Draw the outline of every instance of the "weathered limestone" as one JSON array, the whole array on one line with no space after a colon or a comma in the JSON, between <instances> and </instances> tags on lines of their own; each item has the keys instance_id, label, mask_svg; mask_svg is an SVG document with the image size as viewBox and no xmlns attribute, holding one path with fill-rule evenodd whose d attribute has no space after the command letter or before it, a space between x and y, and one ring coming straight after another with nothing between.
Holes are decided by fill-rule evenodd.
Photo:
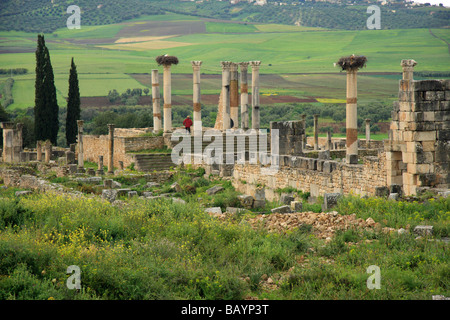
<instances>
[{"instance_id":1,"label":"weathered limestone","mask_svg":"<svg viewBox=\"0 0 450 320\"><path fill-rule=\"evenodd\" d=\"M22 135L22 131L23 125L19 123L16 125L12 122L2 122L1 127L3 130L3 150L2 155L3 161L11 163L16 162L20 162L20 154L22 151L23 140Z\"/></svg>"},{"instance_id":2,"label":"weathered limestone","mask_svg":"<svg viewBox=\"0 0 450 320\"><path fill-rule=\"evenodd\" d=\"M84 121L82 120L77 120L78 134L78 167L80 168L84 168L84 164L83 145L83 127Z\"/></svg>"},{"instance_id":3,"label":"weathered limestone","mask_svg":"<svg viewBox=\"0 0 450 320\"><path fill-rule=\"evenodd\" d=\"M301 155L303 151L302 144L302 140L304 133L303 121L275 121L270 123L270 130L273 131L274 129L278 130L279 137L278 142L278 155Z\"/></svg>"},{"instance_id":4,"label":"weathered limestone","mask_svg":"<svg viewBox=\"0 0 450 320\"><path fill-rule=\"evenodd\" d=\"M37 161L41 162L42 160L42 146L43 142L41 141L37 141L36 143L37 157Z\"/></svg>"},{"instance_id":5,"label":"weathered limestone","mask_svg":"<svg viewBox=\"0 0 450 320\"><path fill-rule=\"evenodd\" d=\"M356 164L358 160L357 156L358 152L357 112L357 69L348 69L347 72L347 92L346 115L346 141L347 163L352 164Z\"/></svg>"},{"instance_id":6,"label":"weathered limestone","mask_svg":"<svg viewBox=\"0 0 450 320\"><path fill-rule=\"evenodd\" d=\"M108 132L109 130L108 137L109 141L108 148L109 159L108 160L108 174L113 174L114 172L114 131L115 125L113 124L108 124Z\"/></svg>"},{"instance_id":7,"label":"weathered limestone","mask_svg":"<svg viewBox=\"0 0 450 320\"><path fill-rule=\"evenodd\" d=\"M239 126L239 98L238 75L238 64L236 63L231 63L230 68L230 117L233 123L232 129L238 128Z\"/></svg>"},{"instance_id":8,"label":"weathered limestone","mask_svg":"<svg viewBox=\"0 0 450 320\"><path fill-rule=\"evenodd\" d=\"M95 175L100 176L104 174L103 165L103 156L99 156L98 159L98 168Z\"/></svg>"},{"instance_id":9,"label":"weathered limestone","mask_svg":"<svg viewBox=\"0 0 450 320\"><path fill-rule=\"evenodd\" d=\"M389 133L389 139L385 144L387 168L387 182L389 186L395 184L401 185L404 195L413 195L428 188L448 189L450 182L449 169L450 141L450 95L446 95L450 87L450 80L425 80L417 81L413 80L413 70L417 62L413 60L402 60L403 78L399 83L399 100L394 105L391 125Z\"/></svg>"},{"instance_id":10,"label":"weathered limestone","mask_svg":"<svg viewBox=\"0 0 450 320\"><path fill-rule=\"evenodd\" d=\"M222 129L225 130L230 129L231 125L230 104L230 76L231 62L227 61L221 61L222 71Z\"/></svg>"},{"instance_id":11,"label":"weathered limestone","mask_svg":"<svg viewBox=\"0 0 450 320\"><path fill-rule=\"evenodd\" d=\"M319 150L318 139L318 120L319 114L314 114L314 150Z\"/></svg>"},{"instance_id":12,"label":"weathered limestone","mask_svg":"<svg viewBox=\"0 0 450 320\"><path fill-rule=\"evenodd\" d=\"M249 129L249 123L248 100L248 62L241 62L240 64L239 62L240 68L240 79L241 87L240 85L241 101L241 128L245 130Z\"/></svg>"},{"instance_id":13,"label":"weathered limestone","mask_svg":"<svg viewBox=\"0 0 450 320\"><path fill-rule=\"evenodd\" d=\"M366 143L366 148L369 149L370 147L370 121L372 120L368 119L365 119L365 127Z\"/></svg>"},{"instance_id":14,"label":"weathered limestone","mask_svg":"<svg viewBox=\"0 0 450 320\"><path fill-rule=\"evenodd\" d=\"M163 79L164 93L163 91L164 99L164 133L168 133L172 132L172 114L171 91L171 65L164 65L163 68L164 68L163 75Z\"/></svg>"},{"instance_id":15,"label":"weathered limestone","mask_svg":"<svg viewBox=\"0 0 450 320\"><path fill-rule=\"evenodd\" d=\"M159 73L157 69L153 69L151 77L152 77L152 92L153 114L153 120L154 132L156 133L160 131L162 126L161 114L160 97L159 77Z\"/></svg>"},{"instance_id":16,"label":"weathered limestone","mask_svg":"<svg viewBox=\"0 0 450 320\"><path fill-rule=\"evenodd\" d=\"M252 70L252 129L259 129L260 127L260 112L259 108L260 108L259 85L259 70L261 63L261 61L250 61L250 63Z\"/></svg>"},{"instance_id":17,"label":"weathered limestone","mask_svg":"<svg viewBox=\"0 0 450 320\"><path fill-rule=\"evenodd\" d=\"M51 159L52 151L52 145L50 141L48 140L46 141L45 142L45 163L49 163Z\"/></svg>"},{"instance_id":18,"label":"weathered limestone","mask_svg":"<svg viewBox=\"0 0 450 320\"><path fill-rule=\"evenodd\" d=\"M193 69L193 113L194 133L201 133L202 128L201 121L201 99L200 76L200 68L203 61L191 61Z\"/></svg>"}]
</instances>

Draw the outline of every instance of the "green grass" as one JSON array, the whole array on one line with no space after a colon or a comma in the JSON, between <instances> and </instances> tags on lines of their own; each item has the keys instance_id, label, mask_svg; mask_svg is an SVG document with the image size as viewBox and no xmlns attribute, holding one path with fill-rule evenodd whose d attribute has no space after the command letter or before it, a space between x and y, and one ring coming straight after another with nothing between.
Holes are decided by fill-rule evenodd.
<instances>
[{"instance_id":1,"label":"green grass","mask_svg":"<svg viewBox=\"0 0 450 320\"><path fill-rule=\"evenodd\" d=\"M120 92L128 88L143 87L126 73L150 73L151 69L162 69L155 63L155 57L164 51L177 56L181 63L171 69L174 74L192 74L191 60L203 60L202 72L208 74L221 74L220 62L224 60L237 61L262 60L261 74L279 74L285 79L285 83L269 82L261 84L261 92L291 95L302 98L310 96L339 99L345 99L345 78L333 65L341 56L351 54L365 54L368 58L368 65L360 72L401 72L400 60L411 57L417 61L416 71L449 71L450 59L447 44L431 35L427 29L395 30L334 31L321 29L274 25L251 25L217 22L205 22L208 33L176 36L167 40L192 44L167 50L151 49L142 52L98 48L95 43L77 42L82 40L91 41L98 39L114 39L119 31L127 25L138 25L145 21L195 21L199 18L175 14L144 17L121 24L101 26L84 26L79 30L58 29L55 36L50 34L46 36L56 80L59 101L64 104L63 96L67 93L67 81L71 58L75 58L80 80L81 96L105 96L109 90L116 89ZM32 76L35 66L36 34L20 32L0 32L0 49L29 50L29 53L1 53L0 68L28 68L31 77L15 77L14 94L15 103L9 108L24 108L34 104ZM358 98L364 102L397 99L398 76L369 76L359 75L358 80ZM191 94L191 85L185 79L185 85L173 84L173 94ZM203 94L219 93L220 83L216 87L203 86ZM446 29L435 29L435 34L449 40L450 31ZM294 73L326 73L332 74L299 75Z\"/></svg>"},{"instance_id":2,"label":"green grass","mask_svg":"<svg viewBox=\"0 0 450 320\"><path fill-rule=\"evenodd\" d=\"M234 23L229 23L209 22L205 22L206 30L207 32L212 33L249 33L256 32L257 28L253 25L242 24Z\"/></svg>"},{"instance_id":3,"label":"green grass","mask_svg":"<svg viewBox=\"0 0 450 320\"><path fill-rule=\"evenodd\" d=\"M314 226L306 225L285 233L269 233L263 229L252 229L242 220L255 215L251 213L241 214L224 223L204 213L200 204L228 206L235 192L229 181L210 181L202 177L204 171L187 168L186 172L176 172L173 179L159 188L168 193L172 181L178 181L184 190L189 186L195 187L194 193L172 193L189 201L187 206L167 200L120 199L125 205L117 206L92 198L83 199L40 193L18 199L14 198L14 188L0 189L0 299L34 300L93 299L123 300L166 299L238 300L253 297L260 299L389 300L428 300L433 295L449 296L449 268L446 243L438 240L450 234L450 201L443 198L397 202L379 198L362 199L354 196L343 197L334 209L343 215L355 214L356 218L372 218L383 227L412 229L419 224L433 225L435 232L432 238L419 239L413 234L400 235L395 232L384 232L379 229L351 229L337 232L328 243L313 236ZM68 290L66 286L68 265L78 265L82 273L82 290ZM369 275L366 271L369 265L380 266L382 288L370 291L366 285ZM223 185L225 190L213 197L206 197L205 189L217 184ZM264 274L273 278L275 286L268 290L260 280ZM96 192L95 187L77 186L82 192ZM68 179L54 178L52 182L69 184ZM127 180L116 178L124 184Z\"/></svg>"}]
</instances>

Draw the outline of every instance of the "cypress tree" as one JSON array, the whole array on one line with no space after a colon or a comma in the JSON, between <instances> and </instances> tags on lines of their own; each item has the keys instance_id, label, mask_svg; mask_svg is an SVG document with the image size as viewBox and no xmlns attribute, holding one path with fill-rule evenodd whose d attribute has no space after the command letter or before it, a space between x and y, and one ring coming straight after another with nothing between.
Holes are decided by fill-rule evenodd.
<instances>
[{"instance_id":1,"label":"cypress tree","mask_svg":"<svg viewBox=\"0 0 450 320\"><path fill-rule=\"evenodd\" d=\"M36 76L35 83L35 104L34 108L35 120L35 136L37 140L45 140L45 121L43 113L45 108L45 97L43 89L44 73L43 71L44 67L44 48L45 44L44 37L39 34L37 41L37 48L35 53L36 57L36 67L35 72Z\"/></svg>"},{"instance_id":2,"label":"cypress tree","mask_svg":"<svg viewBox=\"0 0 450 320\"><path fill-rule=\"evenodd\" d=\"M57 103L56 89L54 83L54 76L48 49L45 45L45 40L43 35L38 35L38 46L36 52L36 67L35 98L35 131L37 140L50 140L53 145L57 145L57 136L59 128L59 107Z\"/></svg>"},{"instance_id":3,"label":"cypress tree","mask_svg":"<svg viewBox=\"0 0 450 320\"><path fill-rule=\"evenodd\" d=\"M77 122L80 118L80 97L77 72L73 57L72 59L69 80L69 87L67 107L66 130L66 136L67 144L69 145L76 142L78 129L77 128Z\"/></svg>"}]
</instances>

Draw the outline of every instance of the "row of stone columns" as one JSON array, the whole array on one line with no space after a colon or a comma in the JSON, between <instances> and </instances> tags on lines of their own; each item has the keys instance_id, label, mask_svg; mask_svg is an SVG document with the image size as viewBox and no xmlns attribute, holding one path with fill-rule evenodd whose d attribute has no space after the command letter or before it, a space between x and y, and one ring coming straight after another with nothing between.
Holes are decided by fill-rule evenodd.
<instances>
[{"instance_id":1,"label":"row of stone columns","mask_svg":"<svg viewBox=\"0 0 450 320\"><path fill-rule=\"evenodd\" d=\"M223 130L231 128L231 120L234 122L232 128L239 128L239 99L241 106L241 121L240 126L244 129L249 129L248 92L248 65L250 64L252 68L252 129L259 129L260 125L259 101L259 75L260 61L255 61L236 63L226 61L222 61L222 87L221 91L223 99L223 114ZM164 92L164 133L172 133L171 77L171 66L167 64L164 68L163 80ZM195 124L201 123L201 104L200 69L203 61L191 61L193 69L193 111L194 132L195 130ZM157 69L152 69L152 95L153 111L154 133L161 130L160 88L159 83L159 74ZM240 100L239 97L239 81L241 82L240 91ZM238 67L241 71L239 79Z\"/></svg>"},{"instance_id":2,"label":"row of stone columns","mask_svg":"<svg viewBox=\"0 0 450 320\"><path fill-rule=\"evenodd\" d=\"M223 130L232 128L230 118L233 122L233 128L239 128L239 110L238 105L239 101L238 84L238 66L240 66L241 72L240 78L241 84L241 129L249 129L248 92L248 65L252 66L252 129L260 129L260 116L259 75L260 61L255 61L236 63L225 61L221 61L222 71L222 116Z\"/></svg>"}]
</instances>

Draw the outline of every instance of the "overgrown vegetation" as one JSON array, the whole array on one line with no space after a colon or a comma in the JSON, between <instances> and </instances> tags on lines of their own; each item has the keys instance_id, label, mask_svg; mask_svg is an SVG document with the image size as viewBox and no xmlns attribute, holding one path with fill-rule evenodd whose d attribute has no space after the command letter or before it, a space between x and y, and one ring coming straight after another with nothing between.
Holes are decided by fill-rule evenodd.
<instances>
[{"instance_id":1,"label":"overgrown vegetation","mask_svg":"<svg viewBox=\"0 0 450 320\"><path fill-rule=\"evenodd\" d=\"M236 192L229 181L204 179L204 169L193 169L189 167L175 171L173 178L160 186L151 188L154 194L170 193L187 201L185 205L166 198L150 200L121 198L121 206L90 197L80 199L68 196L41 193L19 198L14 197L15 188L0 188L0 299L51 299L243 299L251 297L277 299L429 299L433 295L450 296L447 245L443 240L448 235L450 218L450 199L432 198L396 202L380 198L363 199L355 196L343 197L333 210L345 215L354 213L357 218L372 218L383 227L412 229L416 224L432 224L436 234L431 238L416 239L415 234L356 229L339 232L328 243L313 236L314 226L305 224L285 233L269 233L263 229L252 229L244 220L258 212L239 213L224 222L203 212L205 206L229 206L234 204ZM81 290L69 290L66 285L68 277L66 270L69 265L78 265L81 270ZM381 271L381 290L369 290L366 285L368 275L365 270L371 265L378 265ZM123 186L142 191L147 180L124 175L115 177ZM206 195L206 189L219 184L225 187L223 191L213 196ZM70 179L53 177L52 182L70 186ZM81 184L79 190L87 194L97 187ZM182 190L177 192L170 187L176 181ZM298 192L290 187L278 192ZM268 286L266 280L270 276L273 285Z\"/></svg>"}]
</instances>

